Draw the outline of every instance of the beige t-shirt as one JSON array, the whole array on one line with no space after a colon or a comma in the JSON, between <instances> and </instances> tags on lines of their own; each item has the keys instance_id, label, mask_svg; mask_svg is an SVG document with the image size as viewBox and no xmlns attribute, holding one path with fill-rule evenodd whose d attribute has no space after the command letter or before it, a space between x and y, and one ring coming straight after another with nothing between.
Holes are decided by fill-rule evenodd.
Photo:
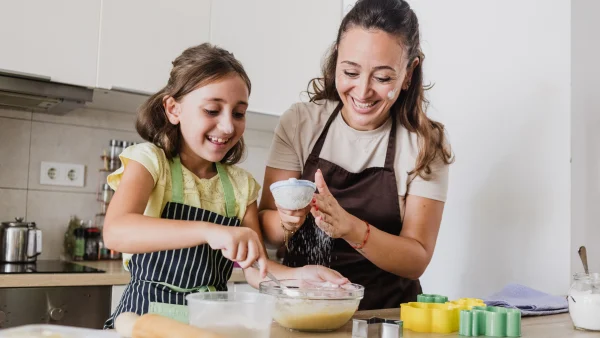
<instances>
[{"instance_id":1,"label":"beige t-shirt","mask_svg":"<svg viewBox=\"0 0 600 338\"><path fill-rule=\"evenodd\" d=\"M302 172L306 161L330 116L337 105L337 102L323 101L318 103L296 103L281 116L277 127L267 163L268 167ZM356 173L370 167L383 167L392 124L390 119L377 129L369 131L359 131L352 128L345 122L340 112L336 117L330 127L319 157L336 164L348 171ZM402 220L404 215L405 197L409 194L445 202L447 195L449 166L439 160L431 164L432 175L428 181L415 174L409 177L408 172L414 169L419 151L416 133L410 132L398 123L396 129L395 170Z\"/></svg>"}]
</instances>

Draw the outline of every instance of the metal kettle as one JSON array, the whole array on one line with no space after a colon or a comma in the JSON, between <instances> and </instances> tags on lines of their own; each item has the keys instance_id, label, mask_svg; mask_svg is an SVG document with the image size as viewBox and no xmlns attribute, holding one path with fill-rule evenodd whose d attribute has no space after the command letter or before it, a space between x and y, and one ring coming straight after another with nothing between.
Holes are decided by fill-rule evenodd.
<instances>
[{"instance_id":1,"label":"metal kettle","mask_svg":"<svg viewBox=\"0 0 600 338\"><path fill-rule=\"evenodd\" d=\"M9 222L2 222L0 225L0 262L15 263L28 263L35 262L38 256L42 251L42 231L36 227L35 222L24 222L24 218L15 218L15 221Z\"/></svg>"}]
</instances>

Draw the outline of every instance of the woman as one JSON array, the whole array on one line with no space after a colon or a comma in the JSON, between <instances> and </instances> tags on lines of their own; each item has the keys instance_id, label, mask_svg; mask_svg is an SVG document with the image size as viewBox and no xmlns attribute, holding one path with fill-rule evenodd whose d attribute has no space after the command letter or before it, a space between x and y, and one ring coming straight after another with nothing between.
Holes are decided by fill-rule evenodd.
<instances>
[{"instance_id":1,"label":"woman","mask_svg":"<svg viewBox=\"0 0 600 338\"><path fill-rule=\"evenodd\" d=\"M420 48L418 20L408 4L401 0L360 0L342 21L336 41L324 66L322 78L312 80L311 102L295 104L283 114L277 127L265 174L264 188L274 182L292 177L316 181L318 193L307 208L295 211L278 208L268 188L263 190L259 215L267 243L276 247L286 246L284 265L301 266L308 264L324 264L336 270L353 282L365 286L365 295L359 309L394 308L404 302L413 301L422 290L418 278L422 275L432 258L442 216L447 189L449 164L453 161L443 125L428 118L425 113L426 102L422 80L423 55Z\"/></svg>"}]
</instances>

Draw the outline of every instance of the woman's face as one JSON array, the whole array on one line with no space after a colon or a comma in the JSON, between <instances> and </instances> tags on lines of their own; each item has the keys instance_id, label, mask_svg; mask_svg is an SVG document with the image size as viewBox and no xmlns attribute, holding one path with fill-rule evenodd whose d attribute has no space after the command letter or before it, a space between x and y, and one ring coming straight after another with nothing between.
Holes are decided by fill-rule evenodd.
<instances>
[{"instance_id":1,"label":"woman's face","mask_svg":"<svg viewBox=\"0 0 600 338\"><path fill-rule=\"evenodd\" d=\"M377 128L385 122L389 116L389 110L398 97L403 86L407 81L407 60L405 51L398 38L380 30L369 30L359 27L354 27L345 32L338 46L338 57L336 67L336 87L343 104L342 115L348 125L357 130L372 130Z\"/></svg>"}]
</instances>

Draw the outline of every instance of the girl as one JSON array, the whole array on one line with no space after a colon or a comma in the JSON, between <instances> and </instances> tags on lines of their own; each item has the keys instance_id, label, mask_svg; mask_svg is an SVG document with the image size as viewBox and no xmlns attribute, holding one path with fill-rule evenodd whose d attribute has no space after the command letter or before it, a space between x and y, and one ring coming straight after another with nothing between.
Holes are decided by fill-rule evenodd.
<instances>
[{"instance_id":1,"label":"girl","mask_svg":"<svg viewBox=\"0 0 600 338\"><path fill-rule=\"evenodd\" d=\"M137 132L148 142L129 147L120 156L123 166L108 177L108 182L116 191L107 213L104 228L104 241L106 246L117 251L133 253L125 256L125 266L131 273L131 280L124 292L118 307L105 324L105 328L114 328L114 320L121 312L156 313L187 323L187 312L185 296L193 292L210 291L224 291L235 261L242 267L248 282L256 288L268 269L277 277L322 280L340 284L348 281L338 273L320 266L309 266L297 269L288 268L267 260L259 229L256 200L260 186L249 173L234 165L242 158L245 148L242 136L245 128L245 116L251 84L241 64L228 51L206 44L186 49L175 61L167 85L151 97L140 109L136 124ZM249 268L256 260L261 271Z\"/></svg>"}]
</instances>

